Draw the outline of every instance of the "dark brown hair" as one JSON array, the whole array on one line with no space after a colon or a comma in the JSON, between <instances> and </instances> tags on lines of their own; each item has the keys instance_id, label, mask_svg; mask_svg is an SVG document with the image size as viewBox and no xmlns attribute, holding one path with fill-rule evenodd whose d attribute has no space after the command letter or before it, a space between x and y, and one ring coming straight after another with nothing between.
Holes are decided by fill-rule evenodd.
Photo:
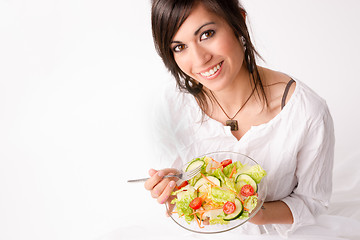
<instances>
[{"instance_id":1,"label":"dark brown hair","mask_svg":"<svg viewBox=\"0 0 360 240\"><path fill-rule=\"evenodd\" d=\"M201 83L199 83L184 73L178 66L174 59L173 52L171 48L171 42L174 36L180 27L190 14L191 10L196 3L201 3L209 10L225 20L233 30L235 35L240 41L240 37L244 37L245 51L244 61L249 72L252 86L254 87L258 97L263 100L264 104L268 104L263 84L261 80L257 65L255 56L259 56L252 43L245 19L246 12L238 0L152 0L152 10L151 14L152 32L156 50L162 59L166 67L175 78L179 88L192 94L197 100L201 109L205 112L208 108L206 98L206 94Z\"/></svg>"}]
</instances>

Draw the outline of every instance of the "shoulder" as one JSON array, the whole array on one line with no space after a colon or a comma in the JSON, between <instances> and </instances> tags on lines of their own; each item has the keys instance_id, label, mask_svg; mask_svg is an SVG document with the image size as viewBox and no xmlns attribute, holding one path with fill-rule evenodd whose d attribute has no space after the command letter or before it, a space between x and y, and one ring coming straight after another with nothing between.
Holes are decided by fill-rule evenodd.
<instances>
[{"instance_id":1,"label":"shoulder","mask_svg":"<svg viewBox=\"0 0 360 240\"><path fill-rule=\"evenodd\" d=\"M312 89L306 84L300 80L293 78L296 82L296 87L291 97L286 105L282 111L291 119L294 124L297 124L298 127L302 126L308 129L316 129L321 125L329 129L329 130L333 128L333 122L331 114L327 104L325 100L316 92Z\"/></svg>"},{"instance_id":2,"label":"shoulder","mask_svg":"<svg viewBox=\"0 0 360 240\"><path fill-rule=\"evenodd\" d=\"M300 118L309 122L316 122L321 121L325 118L331 118L329 110L326 101L317 93L306 84L300 80L283 73L264 68L262 68L262 72L264 81L264 85L267 91L269 98L269 105L271 109L275 109L275 111L280 111L282 99L287 85L292 78L295 81L288 90L287 95L285 99L285 105L284 110L293 112L294 113L289 115Z\"/></svg>"},{"instance_id":3,"label":"shoulder","mask_svg":"<svg viewBox=\"0 0 360 240\"><path fill-rule=\"evenodd\" d=\"M307 85L303 82L295 79L297 83L297 85L294 93L294 97L299 99L298 100L298 107L304 114L305 115L309 117L314 117L318 116L320 117L325 114L329 114L329 110L325 99L324 99L317 93Z\"/></svg>"},{"instance_id":4,"label":"shoulder","mask_svg":"<svg viewBox=\"0 0 360 240\"><path fill-rule=\"evenodd\" d=\"M292 78L288 75L280 72L265 68L261 67L260 66L259 71L260 75L267 99L267 103L270 111L277 113L281 112L281 105L284 98L286 104L292 96L295 90L296 86L296 81L290 85L288 89L286 89L289 82ZM284 92L286 96L284 97Z\"/></svg>"},{"instance_id":5,"label":"shoulder","mask_svg":"<svg viewBox=\"0 0 360 240\"><path fill-rule=\"evenodd\" d=\"M296 102L302 106L306 112L317 112L322 109L326 109L328 108L325 100L312 89L302 81L288 75L284 73L264 68L262 68L262 73L264 81L264 87L266 88L269 98L270 105L280 105L285 93L285 100L286 105L290 102ZM287 94L285 92L288 84L291 79L295 81L290 85Z\"/></svg>"}]
</instances>

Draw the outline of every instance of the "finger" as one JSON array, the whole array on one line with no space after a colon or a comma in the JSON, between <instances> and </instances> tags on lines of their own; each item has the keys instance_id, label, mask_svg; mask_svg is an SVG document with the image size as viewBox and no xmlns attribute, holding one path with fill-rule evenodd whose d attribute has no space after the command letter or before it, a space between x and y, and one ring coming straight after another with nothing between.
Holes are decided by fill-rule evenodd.
<instances>
[{"instance_id":1,"label":"finger","mask_svg":"<svg viewBox=\"0 0 360 240\"><path fill-rule=\"evenodd\" d=\"M157 171L156 173L147 180L144 184L145 189L149 190L153 190L153 189L158 183L162 181L164 175L163 174L161 171Z\"/></svg>"},{"instance_id":2,"label":"finger","mask_svg":"<svg viewBox=\"0 0 360 240\"><path fill-rule=\"evenodd\" d=\"M160 204L164 204L170 196L176 185L175 181L171 180L166 186L164 190L162 192L160 196L159 196L157 200Z\"/></svg>"},{"instance_id":3,"label":"finger","mask_svg":"<svg viewBox=\"0 0 360 240\"><path fill-rule=\"evenodd\" d=\"M158 171L154 169L150 169L148 172L150 177L151 177L158 172Z\"/></svg>"},{"instance_id":4,"label":"finger","mask_svg":"<svg viewBox=\"0 0 360 240\"><path fill-rule=\"evenodd\" d=\"M163 180L161 181L155 186L154 187L151 191L151 196L154 198L158 198L162 193L171 180L170 178L163 178L165 179L161 179Z\"/></svg>"},{"instance_id":5,"label":"finger","mask_svg":"<svg viewBox=\"0 0 360 240\"><path fill-rule=\"evenodd\" d=\"M150 169L149 172L150 175L153 174L150 179L146 181L144 185L147 190L153 190L154 187L161 182L162 178L166 175L177 174L179 171L177 169L171 168L165 168L167 169L163 169L156 172L156 170Z\"/></svg>"},{"instance_id":6,"label":"finger","mask_svg":"<svg viewBox=\"0 0 360 240\"><path fill-rule=\"evenodd\" d=\"M175 177L166 177L168 178L163 178L162 181L161 181L155 186L154 187L151 191L151 196L154 198L158 198L164 191L168 185L170 181L177 182L176 181L179 179ZM173 186L172 187L173 190L176 185L176 183L175 184L175 186Z\"/></svg>"},{"instance_id":7,"label":"finger","mask_svg":"<svg viewBox=\"0 0 360 240\"><path fill-rule=\"evenodd\" d=\"M174 182L178 180L178 178L174 177L173 178L167 177L169 178L164 178L155 186L154 187L151 191L151 196L154 198L158 198L164 191L168 185L170 181L172 181ZM175 182L175 186L173 186L172 189L177 186Z\"/></svg>"}]
</instances>

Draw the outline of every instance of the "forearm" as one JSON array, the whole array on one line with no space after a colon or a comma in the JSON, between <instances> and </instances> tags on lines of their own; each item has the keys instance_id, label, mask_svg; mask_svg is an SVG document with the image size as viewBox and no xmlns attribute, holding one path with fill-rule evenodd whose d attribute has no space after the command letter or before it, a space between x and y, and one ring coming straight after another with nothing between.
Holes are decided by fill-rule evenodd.
<instances>
[{"instance_id":1,"label":"forearm","mask_svg":"<svg viewBox=\"0 0 360 240\"><path fill-rule=\"evenodd\" d=\"M249 221L251 222L258 225L273 224L292 224L293 222L293 217L291 212L289 208L284 202L280 201L274 201L272 202L265 202L262 207L256 215Z\"/></svg>"}]
</instances>

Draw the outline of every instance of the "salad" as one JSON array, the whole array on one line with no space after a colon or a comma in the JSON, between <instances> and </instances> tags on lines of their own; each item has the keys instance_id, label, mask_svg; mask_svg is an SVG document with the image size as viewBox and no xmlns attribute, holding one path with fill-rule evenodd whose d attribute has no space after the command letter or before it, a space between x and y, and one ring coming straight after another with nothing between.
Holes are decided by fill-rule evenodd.
<instances>
[{"instance_id":1,"label":"salad","mask_svg":"<svg viewBox=\"0 0 360 240\"><path fill-rule=\"evenodd\" d=\"M200 228L204 228L204 225L222 224L226 224L233 220L240 219L246 219L252 211L257 205L258 199L258 185L266 174L265 170L259 164L251 166L243 164L239 161L233 162L230 158L219 162L210 157L194 158L186 167L185 171L189 171L201 165L201 172L191 179L182 183L172 194L176 196L171 202L177 207L172 213L178 214L181 217L185 218L186 222L190 223L196 221Z\"/></svg>"}]
</instances>

